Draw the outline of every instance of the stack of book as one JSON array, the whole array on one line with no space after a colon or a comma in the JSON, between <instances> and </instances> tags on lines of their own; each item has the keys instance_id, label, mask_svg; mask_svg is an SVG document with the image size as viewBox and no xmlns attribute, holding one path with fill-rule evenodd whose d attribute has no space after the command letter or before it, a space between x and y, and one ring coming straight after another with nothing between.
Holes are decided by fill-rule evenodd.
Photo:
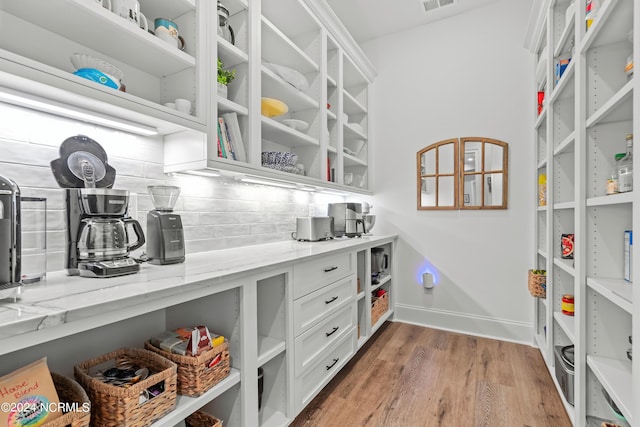
<instances>
[{"instance_id":1,"label":"stack of book","mask_svg":"<svg viewBox=\"0 0 640 427\"><path fill-rule=\"evenodd\" d=\"M247 160L246 151L243 142L237 115L235 112L222 114L218 119L217 136L217 141L218 157L237 161L246 162Z\"/></svg>"}]
</instances>

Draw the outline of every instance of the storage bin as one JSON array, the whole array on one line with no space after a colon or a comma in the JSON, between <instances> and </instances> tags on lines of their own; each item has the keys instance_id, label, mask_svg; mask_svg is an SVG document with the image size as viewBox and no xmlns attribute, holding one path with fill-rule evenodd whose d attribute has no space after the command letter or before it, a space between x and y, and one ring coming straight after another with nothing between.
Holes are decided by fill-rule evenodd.
<instances>
[{"instance_id":1,"label":"storage bin","mask_svg":"<svg viewBox=\"0 0 640 427\"><path fill-rule=\"evenodd\" d=\"M380 297L375 297L372 299L371 314L371 325L374 326L379 320L389 309L389 293L388 291Z\"/></svg>"},{"instance_id":2,"label":"storage bin","mask_svg":"<svg viewBox=\"0 0 640 427\"><path fill-rule=\"evenodd\" d=\"M150 425L174 409L176 401L177 368L176 364L156 353L142 349L122 348L74 366L75 379L84 387L91 402L91 425L96 426L110 426L144 427ZM150 373L147 378L126 388L108 384L92 376L99 366L116 366L116 362L128 361L137 366L148 368ZM155 386L164 388L157 395L153 395L147 390Z\"/></svg>"},{"instance_id":3,"label":"storage bin","mask_svg":"<svg viewBox=\"0 0 640 427\"><path fill-rule=\"evenodd\" d=\"M185 419L185 423L187 427L222 427L222 421L213 416L202 411L197 411Z\"/></svg>"},{"instance_id":4,"label":"storage bin","mask_svg":"<svg viewBox=\"0 0 640 427\"><path fill-rule=\"evenodd\" d=\"M546 271L545 274L537 273L544 270L528 270L528 287L529 291L532 296L542 298L546 298Z\"/></svg>"},{"instance_id":5,"label":"storage bin","mask_svg":"<svg viewBox=\"0 0 640 427\"><path fill-rule=\"evenodd\" d=\"M573 350L569 348L573 346L555 346L554 352L555 356L555 374L559 385L565 398L570 405L574 406L574 367L570 360L567 359L567 356L563 357L565 353L569 354L573 352Z\"/></svg>"},{"instance_id":6,"label":"storage bin","mask_svg":"<svg viewBox=\"0 0 640 427\"><path fill-rule=\"evenodd\" d=\"M155 346L149 340L145 344L145 348L170 360L177 365L177 393L183 395L194 397L199 396L221 381L229 375L230 371L230 358L228 344L227 340L222 344L215 347L196 356L185 356L168 352Z\"/></svg>"},{"instance_id":7,"label":"storage bin","mask_svg":"<svg viewBox=\"0 0 640 427\"><path fill-rule=\"evenodd\" d=\"M49 422L45 422L41 427L88 427L90 423L90 401L84 389L74 380L65 376L51 372L51 376L60 401L61 403L75 404L74 410L66 413L61 417Z\"/></svg>"}]
</instances>

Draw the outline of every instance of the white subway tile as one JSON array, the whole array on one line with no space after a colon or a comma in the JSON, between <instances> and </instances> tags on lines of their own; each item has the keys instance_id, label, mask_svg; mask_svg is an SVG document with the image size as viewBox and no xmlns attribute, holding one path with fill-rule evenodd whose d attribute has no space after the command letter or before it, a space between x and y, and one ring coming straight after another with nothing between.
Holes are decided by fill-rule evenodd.
<instances>
[{"instance_id":1,"label":"white subway tile","mask_svg":"<svg viewBox=\"0 0 640 427\"><path fill-rule=\"evenodd\" d=\"M250 235L250 225L235 225L229 224L231 225L207 226L208 227L214 227L216 231L215 233L216 237L226 237L233 236Z\"/></svg>"}]
</instances>

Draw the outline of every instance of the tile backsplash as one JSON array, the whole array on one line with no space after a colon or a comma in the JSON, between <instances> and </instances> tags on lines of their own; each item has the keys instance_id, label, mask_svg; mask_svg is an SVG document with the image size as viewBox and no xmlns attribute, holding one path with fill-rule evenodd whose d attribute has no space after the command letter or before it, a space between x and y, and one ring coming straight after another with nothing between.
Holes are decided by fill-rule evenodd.
<instances>
[{"instance_id":1,"label":"tile backsplash","mask_svg":"<svg viewBox=\"0 0 640 427\"><path fill-rule=\"evenodd\" d=\"M213 178L184 175L170 176L163 173L163 150L161 137L142 137L106 128L0 103L0 174L15 181L20 188L22 196L47 198L47 272L64 269L65 224L63 192L55 181L49 163L59 157L59 146L66 138L79 134L86 135L98 142L106 150L110 164L117 170L114 188L130 190L130 215L141 222L142 227L146 231L146 214L153 206L147 192L147 185L167 184L181 186L181 194L175 208L182 217L185 234L187 254L197 252L288 240L295 229L296 216L326 215L326 203L342 201L342 197L237 182L230 178ZM29 242L30 227L25 224L23 234L24 242Z\"/></svg>"}]
</instances>

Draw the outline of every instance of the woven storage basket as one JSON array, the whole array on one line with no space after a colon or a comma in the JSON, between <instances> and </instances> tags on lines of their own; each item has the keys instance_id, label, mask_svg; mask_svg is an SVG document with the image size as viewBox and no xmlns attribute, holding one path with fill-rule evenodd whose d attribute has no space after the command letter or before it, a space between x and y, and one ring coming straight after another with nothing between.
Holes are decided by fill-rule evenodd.
<instances>
[{"instance_id":1,"label":"woven storage basket","mask_svg":"<svg viewBox=\"0 0 640 427\"><path fill-rule=\"evenodd\" d=\"M533 273L533 271L529 269L528 274L528 287L529 291L532 296L542 298L546 298L546 275Z\"/></svg>"},{"instance_id":2,"label":"woven storage basket","mask_svg":"<svg viewBox=\"0 0 640 427\"><path fill-rule=\"evenodd\" d=\"M227 341L197 356L185 356L174 354L158 348L149 341L145 342L145 348L159 354L177 364L177 390L178 394L194 397L202 394L229 375L230 371L230 361L229 350ZM210 368L208 367L211 362L215 360L220 355L220 362Z\"/></svg>"},{"instance_id":3,"label":"woven storage basket","mask_svg":"<svg viewBox=\"0 0 640 427\"><path fill-rule=\"evenodd\" d=\"M222 421L213 416L208 414L201 411L197 411L185 419L186 427L222 427Z\"/></svg>"},{"instance_id":4,"label":"woven storage basket","mask_svg":"<svg viewBox=\"0 0 640 427\"><path fill-rule=\"evenodd\" d=\"M371 315L371 326L375 325L378 321L389 309L389 293L388 291L383 295L372 300Z\"/></svg>"},{"instance_id":5,"label":"woven storage basket","mask_svg":"<svg viewBox=\"0 0 640 427\"><path fill-rule=\"evenodd\" d=\"M51 372L51 376L60 401L66 403L77 404L74 411L67 412L63 416L49 422L45 422L41 427L88 427L90 423L90 411L84 408L90 408L90 401L84 389L74 380L65 376Z\"/></svg>"},{"instance_id":6,"label":"woven storage basket","mask_svg":"<svg viewBox=\"0 0 640 427\"><path fill-rule=\"evenodd\" d=\"M92 405L91 410L91 426L102 426L113 427L117 426L136 427L148 426L174 409L176 402L176 364L156 353L141 349L122 348L74 366L74 373L77 380L86 390ZM145 379L127 388L107 384L89 375L94 372L91 368L108 362L125 359L138 366L148 368L151 374ZM141 403L140 398L148 388L160 383L164 383L164 391L157 395Z\"/></svg>"}]
</instances>

